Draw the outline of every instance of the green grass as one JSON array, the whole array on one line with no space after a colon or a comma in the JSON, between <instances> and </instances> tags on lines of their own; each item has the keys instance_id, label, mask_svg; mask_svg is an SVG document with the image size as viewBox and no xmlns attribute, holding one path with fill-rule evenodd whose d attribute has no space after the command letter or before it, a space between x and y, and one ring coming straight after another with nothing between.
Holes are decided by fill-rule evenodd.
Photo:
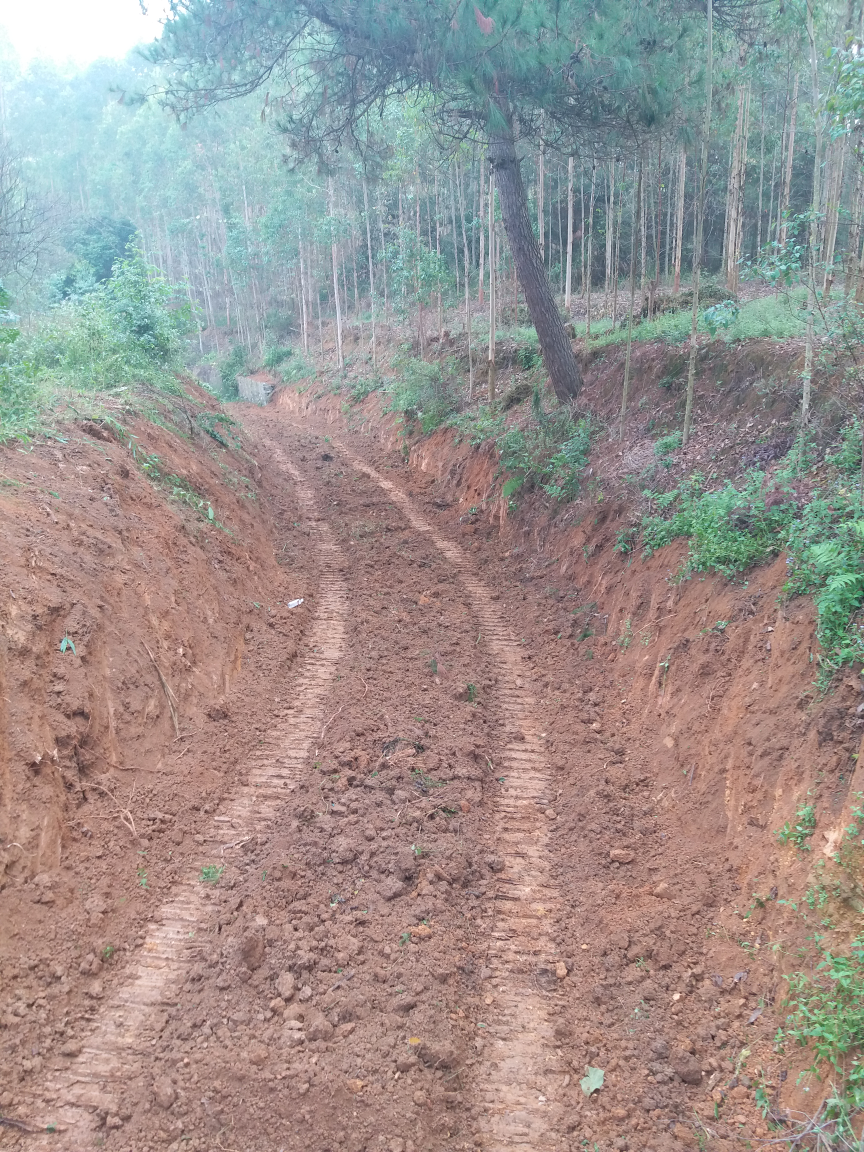
<instances>
[{"instance_id":1,"label":"green grass","mask_svg":"<svg viewBox=\"0 0 864 1152\"><path fill-rule=\"evenodd\" d=\"M801 289L788 294L763 297L742 304L735 319L718 333L726 343L735 343L746 339L767 338L782 340L803 336L806 329L806 316L801 304L805 294ZM661 341L671 344L685 343L689 338L691 325L691 311L662 314L650 323L646 320L633 324L633 340L638 342ZM592 321L591 349L627 343L626 323L612 331L610 319ZM702 333L709 333L704 310L700 316L698 330ZM585 324L574 325L577 336L585 336Z\"/></svg>"}]
</instances>

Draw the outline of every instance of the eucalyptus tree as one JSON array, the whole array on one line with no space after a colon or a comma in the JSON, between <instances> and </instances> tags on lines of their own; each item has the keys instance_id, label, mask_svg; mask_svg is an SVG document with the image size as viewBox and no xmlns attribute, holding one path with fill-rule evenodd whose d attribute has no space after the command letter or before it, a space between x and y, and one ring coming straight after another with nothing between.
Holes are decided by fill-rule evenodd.
<instances>
[{"instance_id":1,"label":"eucalyptus tree","mask_svg":"<svg viewBox=\"0 0 864 1152\"><path fill-rule=\"evenodd\" d=\"M393 99L417 101L440 136L480 139L493 169L507 238L553 388L561 401L571 401L581 386L580 371L547 277L529 215L527 194L520 173L520 150L527 141L534 147L541 134L553 147L603 139L611 132L634 136L668 114L695 50L687 0L533 0L494 0L487 14L468 0L172 0L172 15L151 55L168 73L159 97L184 119L212 104L262 91L264 108L298 157L314 156L327 165L342 146L368 147L370 127Z\"/></svg>"}]
</instances>

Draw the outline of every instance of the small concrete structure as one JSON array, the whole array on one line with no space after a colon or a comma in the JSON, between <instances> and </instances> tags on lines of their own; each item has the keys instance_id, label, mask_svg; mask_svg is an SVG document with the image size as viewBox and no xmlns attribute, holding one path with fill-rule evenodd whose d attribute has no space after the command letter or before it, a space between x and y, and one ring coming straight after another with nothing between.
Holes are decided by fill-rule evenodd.
<instances>
[{"instance_id":1,"label":"small concrete structure","mask_svg":"<svg viewBox=\"0 0 864 1152\"><path fill-rule=\"evenodd\" d=\"M239 397L242 400L264 406L268 403L270 398L274 391L273 384L257 376L238 376L237 380Z\"/></svg>"}]
</instances>

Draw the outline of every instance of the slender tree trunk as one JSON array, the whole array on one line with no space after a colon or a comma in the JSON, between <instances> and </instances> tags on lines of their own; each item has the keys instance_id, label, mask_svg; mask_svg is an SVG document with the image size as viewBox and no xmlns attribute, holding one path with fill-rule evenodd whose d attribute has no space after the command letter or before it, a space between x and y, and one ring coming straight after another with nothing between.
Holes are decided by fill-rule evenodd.
<instances>
[{"instance_id":1,"label":"slender tree trunk","mask_svg":"<svg viewBox=\"0 0 864 1152\"><path fill-rule=\"evenodd\" d=\"M335 224L333 208L333 182L331 177L329 184L329 213L331 220L332 237L331 248L336 324L336 337L337 365L340 372L344 369L342 322L339 283L339 268L338 247L335 237Z\"/></svg>"},{"instance_id":2,"label":"slender tree trunk","mask_svg":"<svg viewBox=\"0 0 864 1152\"><path fill-rule=\"evenodd\" d=\"M861 152L860 129L856 130L854 151L855 161L854 169L855 175L851 199L851 217L847 248L844 295L856 297L857 292L857 257L861 245L862 227L862 211L864 211L864 168L861 163Z\"/></svg>"},{"instance_id":3,"label":"slender tree trunk","mask_svg":"<svg viewBox=\"0 0 864 1152\"><path fill-rule=\"evenodd\" d=\"M624 433L624 424L629 397L632 339L633 315L635 303L635 286L636 256L638 235L632 235L631 240L630 279L630 294L624 376L622 391L622 400L619 421L619 441L623 441ZM642 161L640 157L637 166L637 178L633 216L634 227L638 228L638 223L641 219L642 177Z\"/></svg>"},{"instance_id":4,"label":"slender tree trunk","mask_svg":"<svg viewBox=\"0 0 864 1152\"><path fill-rule=\"evenodd\" d=\"M373 369L377 368L376 312L373 253L371 239L371 227L369 207L368 188L366 178L364 173L363 182L364 210L366 229L368 268L370 300L371 340L372 363Z\"/></svg>"},{"instance_id":5,"label":"slender tree trunk","mask_svg":"<svg viewBox=\"0 0 864 1152\"><path fill-rule=\"evenodd\" d=\"M301 315L302 337L304 355L308 356L308 322L306 301L307 291L306 276L304 276L302 231L298 231L298 258L300 278L301 302Z\"/></svg>"},{"instance_id":6,"label":"slender tree trunk","mask_svg":"<svg viewBox=\"0 0 864 1152\"><path fill-rule=\"evenodd\" d=\"M807 32L810 50L812 96L815 124L815 141L813 171L813 184L809 236L808 301L804 367L802 374L802 396L798 458L799 471L804 459L804 444L809 417L812 380L812 368L815 316L817 304L816 289L818 255L820 246L820 229L819 212L821 205L821 191L820 186L822 143L822 119L819 108L818 65L813 16L813 0L807 0Z\"/></svg>"},{"instance_id":7,"label":"slender tree trunk","mask_svg":"<svg viewBox=\"0 0 864 1152\"><path fill-rule=\"evenodd\" d=\"M612 325L612 331L614 332L617 322L618 282L619 278L621 229L623 210L624 189L626 185L626 163L622 164L621 187L618 198L617 218L614 225L615 231L613 274Z\"/></svg>"},{"instance_id":8,"label":"slender tree trunk","mask_svg":"<svg viewBox=\"0 0 864 1152\"><path fill-rule=\"evenodd\" d=\"M704 221L704 211L708 164L708 148L710 133L713 92L713 0L707 0L707 53L705 121L702 135L699 192L696 208L697 222L693 264L693 301L691 321L690 346L686 399L682 444L686 446L690 437L695 387L695 375L697 348L697 329L699 313L699 293Z\"/></svg>"},{"instance_id":9,"label":"slender tree trunk","mask_svg":"<svg viewBox=\"0 0 864 1152\"><path fill-rule=\"evenodd\" d=\"M465 212L461 169L457 162L457 176L459 188L459 198L463 245L464 263L465 317L469 371L469 399L473 400L474 386L474 377L473 370L470 298L470 260L465 220Z\"/></svg>"},{"instance_id":10,"label":"slender tree trunk","mask_svg":"<svg viewBox=\"0 0 864 1152\"><path fill-rule=\"evenodd\" d=\"M545 206L544 202L545 194L545 146L541 143L538 155L537 166L537 228L541 259L545 263Z\"/></svg>"},{"instance_id":11,"label":"slender tree trunk","mask_svg":"<svg viewBox=\"0 0 864 1152\"><path fill-rule=\"evenodd\" d=\"M666 203L667 204L665 241L664 246L664 280L668 287L670 270L670 247L672 239L672 189L674 181L674 173L675 163L674 156L670 154L668 165L668 179Z\"/></svg>"},{"instance_id":12,"label":"slender tree trunk","mask_svg":"<svg viewBox=\"0 0 864 1152\"><path fill-rule=\"evenodd\" d=\"M848 133L833 142L834 160L826 204L824 249L822 258L824 266L823 292L826 296L830 294L834 279L834 256L839 223L846 155L849 138Z\"/></svg>"},{"instance_id":13,"label":"slender tree trunk","mask_svg":"<svg viewBox=\"0 0 864 1152\"><path fill-rule=\"evenodd\" d=\"M485 233L486 229L485 210L485 187L486 183L481 161L480 173L478 182L479 186L479 273L478 308L482 309L484 305L484 288L485 270L484 266L485 252Z\"/></svg>"},{"instance_id":14,"label":"slender tree trunk","mask_svg":"<svg viewBox=\"0 0 864 1152\"><path fill-rule=\"evenodd\" d=\"M680 280L683 245L685 200L686 176L686 149L682 146L679 160L678 199L676 209L676 226L674 260L674 295L678 295L680 291Z\"/></svg>"},{"instance_id":15,"label":"slender tree trunk","mask_svg":"<svg viewBox=\"0 0 864 1152\"><path fill-rule=\"evenodd\" d=\"M565 300L565 311L569 314L571 309L572 293L572 257L574 222L574 158L572 154L568 159L568 184L567 207L567 242L566 265Z\"/></svg>"},{"instance_id":16,"label":"slender tree trunk","mask_svg":"<svg viewBox=\"0 0 864 1152\"><path fill-rule=\"evenodd\" d=\"M660 254L662 243L662 136L658 142L658 157L657 206L655 232L655 277L650 289L649 312L649 320L653 320L656 294L660 281Z\"/></svg>"},{"instance_id":17,"label":"slender tree trunk","mask_svg":"<svg viewBox=\"0 0 864 1152\"><path fill-rule=\"evenodd\" d=\"M763 87L760 108L760 165L758 195L757 224L756 249L755 258L758 260L761 249L762 233L763 199L764 171L765 125L765 96Z\"/></svg>"},{"instance_id":18,"label":"slender tree trunk","mask_svg":"<svg viewBox=\"0 0 864 1152\"><path fill-rule=\"evenodd\" d=\"M378 211L381 242L381 255L383 290L383 303L384 319L385 329L388 322L389 314L388 285L387 276L386 245L384 225L383 209L381 197L379 189Z\"/></svg>"},{"instance_id":19,"label":"slender tree trunk","mask_svg":"<svg viewBox=\"0 0 864 1152\"><path fill-rule=\"evenodd\" d=\"M591 336L591 294L593 274L593 243L596 176L596 157L592 156L592 167L589 208L587 254L586 335L586 348Z\"/></svg>"},{"instance_id":20,"label":"slender tree trunk","mask_svg":"<svg viewBox=\"0 0 864 1152\"><path fill-rule=\"evenodd\" d=\"M580 293L584 300L585 290L585 239L586 235L585 218L584 173L584 163L580 161L580 268L581 274Z\"/></svg>"},{"instance_id":21,"label":"slender tree trunk","mask_svg":"<svg viewBox=\"0 0 864 1152\"><path fill-rule=\"evenodd\" d=\"M785 245L788 227L788 213L790 202L791 185L798 102L799 78L799 73L796 72L794 84L788 136L785 174L781 204L778 212L779 242L781 246Z\"/></svg>"},{"instance_id":22,"label":"slender tree trunk","mask_svg":"<svg viewBox=\"0 0 864 1152\"><path fill-rule=\"evenodd\" d=\"M614 244L614 184L615 162L613 158L609 163L609 168L606 174L607 186L605 220L605 258L604 281L604 312L608 307L608 300L611 282L613 250Z\"/></svg>"},{"instance_id":23,"label":"slender tree trunk","mask_svg":"<svg viewBox=\"0 0 864 1152\"><path fill-rule=\"evenodd\" d=\"M493 402L495 398L496 376L495 354L496 350L496 320L497 304L495 222L495 168L491 165L489 177L488 202L489 216L488 221L489 243L489 313L488 366L488 402Z\"/></svg>"},{"instance_id":24,"label":"slender tree trunk","mask_svg":"<svg viewBox=\"0 0 864 1152\"><path fill-rule=\"evenodd\" d=\"M563 280L564 272L563 239L562 206L561 168L559 164L557 167L557 187L558 191L557 204L558 234L559 260L559 294L563 296L564 288Z\"/></svg>"},{"instance_id":25,"label":"slender tree trunk","mask_svg":"<svg viewBox=\"0 0 864 1152\"><path fill-rule=\"evenodd\" d=\"M490 143L489 154L495 172L504 226L530 316L536 330L546 369L556 395L562 403L570 402L579 391L582 383L579 367L544 270L542 260L529 218L527 198L521 177L512 128L512 118L507 104L498 104L508 126L507 131L494 137Z\"/></svg>"},{"instance_id":26,"label":"slender tree trunk","mask_svg":"<svg viewBox=\"0 0 864 1152\"><path fill-rule=\"evenodd\" d=\"M456 206L452 166L448 167L448 179L450 195L453 236L454 262L456 294L458 299L460 289L459 258L457 232L457 225Z\"/></svg>"}]
</instances>

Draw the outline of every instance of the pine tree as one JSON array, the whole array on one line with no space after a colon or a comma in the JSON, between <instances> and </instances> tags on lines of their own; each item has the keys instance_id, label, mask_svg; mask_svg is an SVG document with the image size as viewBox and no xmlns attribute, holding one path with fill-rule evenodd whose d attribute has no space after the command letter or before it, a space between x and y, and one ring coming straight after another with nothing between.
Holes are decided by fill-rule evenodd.
<instances>
[{"instance_id":1,"label":"pine tree","mask_svg":"<svg viewBox=\"0 0 864 1152\"><path fill-rule=\"evenodd\" d=\"M530 219L516 140L536 138L542 118L544 139L599 139L614 127L627 131L665 115L675 97L674 60L685 58L688 8L675 0L654 0L637 6L617 0L571 2L498 0L489 16L467 1L454 8L438 0L235 0L229 5L207 0L182 0L152 55L171 74L161 98L184 118L206 106L266 88L265 105L299 157L315 156L328 165L342 146L375 147L374 132L388 99L414 97L440 130L483 139L494 171L504 228L553 388L561 401L571 401L582 383L579 368L557 307Z\"/></svg>"}]
</instances>

